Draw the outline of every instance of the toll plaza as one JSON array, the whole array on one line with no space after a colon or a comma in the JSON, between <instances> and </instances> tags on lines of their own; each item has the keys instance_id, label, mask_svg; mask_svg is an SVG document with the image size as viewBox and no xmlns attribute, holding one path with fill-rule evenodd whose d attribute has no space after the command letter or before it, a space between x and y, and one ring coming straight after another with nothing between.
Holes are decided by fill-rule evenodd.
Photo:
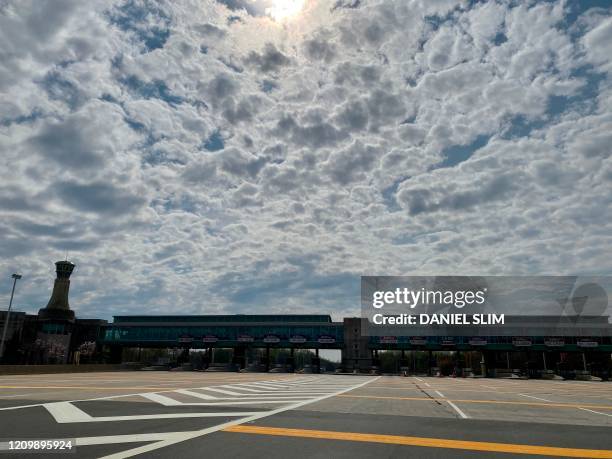
<instances>
[{"instance_id":1,"label":"toll plaza","mask_svg":"<svg viewBox=\"0 0 612 459\"><path fill-rule=\"evenodd\" d=\"M238 315L140 316L115 316L113 322L102 329L98 344L107 351L111 362L118 363L125 361L125 350L129 348L136 357L144 349L176 349L179 360L187 361L191 349L203 352L202 369L220 368L214 358L217 349L229 350L231 357L225 369L270 371L274 366L270 352L275 349L284 349L290 352L289 358L285 359L282 371L296 370L294 355L295 350L309 349L315 353L310 366L311 372L320 372L319 351L323 349L338 349L342 356L339 371L355 373L371 373L422 374L434 376L502 376L511 374L547 378L555 375L579 379L592 375L606 379L610 376L612 347L607 321L602 323L601 333L591 338L566 336L560 337L531 336L527 333L520 336L364 336L364 318L346 318L341 322L333 322L330 315Z\"/></svg>"}]
</instances>

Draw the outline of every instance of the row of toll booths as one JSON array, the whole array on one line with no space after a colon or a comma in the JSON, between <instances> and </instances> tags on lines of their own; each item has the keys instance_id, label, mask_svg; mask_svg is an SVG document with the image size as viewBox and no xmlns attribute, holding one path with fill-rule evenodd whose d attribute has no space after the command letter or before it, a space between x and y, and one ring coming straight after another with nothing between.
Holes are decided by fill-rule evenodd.
<instances>
[{"instance_id":1,"label":"row of toll booths","mask_svg":"<svg viewBox=\"0 0 612 459\"><path fill-rule=\"evenodd\" d=\"M183 350L179 363L189 362L194 369L213 371L241 371L264 372L289 372L302 371L308 373L320 373L322 369L318 349L314 349L314 355L309 355L306 363L303 358L296 358L294 347L289 350L289 355L283 356L282 360L276 361L271 355L271 348L254 349L243 347L239 347L228 349L229 353L219 358L222 349L210 347L199 353L199 358L193 358L188 349ZM260 350L259 355L249 357L249 351Z\"/></svg>"},{"instance_id":2,"label":"row of toll booths","mask_svg":"<svg viewBox=\"0 0 612 459\"><path fill-rule=\"evenodd\" d=\"M488 377L504 377L513 376L550 379L559 376L565 379L590 379L594 377L604 380L612 380L612 358L609 352L588 351L580 352L536 351L527 350L517 351L434 351L430 350L420 351L384 351L372 350L372 372L388 374L471 377L475 376Z\"/></svg>"}]
</instances>

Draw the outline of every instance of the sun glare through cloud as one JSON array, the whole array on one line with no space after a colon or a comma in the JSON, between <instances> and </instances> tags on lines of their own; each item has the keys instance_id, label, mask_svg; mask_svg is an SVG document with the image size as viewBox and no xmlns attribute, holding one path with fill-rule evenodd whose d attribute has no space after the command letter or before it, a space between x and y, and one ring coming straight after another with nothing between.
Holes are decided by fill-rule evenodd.
<instances>
[{"instance_id":1,"label":"sun glare through cloud","mask_svg":"<svg viewBox=\"0 0 612 459\"><path fill-rule=\"evenodd\" d=\"M360 311L354 300L362 273L450 275L459 271L492 274L582 273L612 274L612 208L609 204L612 164L609 145L612 140L612 5L602 0L423 1L389 0L121 0L44 2L33 0L0 0L0 102L0 270L6 282L15 270L25 273L15 309L36 313L48 296L51 262L69 255L79 271L72 292L76 315L110 319L114 314L283 313L329 313L338 320ZM0 291L0 309L10 301L10 284Z\"/></svg>"},{"instance_id":2,"label":"sun glare through cloud","mask_svg":"<svg viewBox=\"0 0 612 459\"><path fill-rule=\"evenodd\" d=\"M303 10L305 5L305 0L274 0L271 7L266 8L266 14L276 21L281 21L293 18L300 14Z\"/></svg>"}]
</instances>

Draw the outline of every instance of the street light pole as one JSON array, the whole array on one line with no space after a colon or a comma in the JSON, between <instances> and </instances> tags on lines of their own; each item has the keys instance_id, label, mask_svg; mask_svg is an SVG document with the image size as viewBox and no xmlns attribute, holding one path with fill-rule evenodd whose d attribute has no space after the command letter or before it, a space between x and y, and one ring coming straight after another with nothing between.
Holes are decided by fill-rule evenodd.
<instances>
[{"instance_id":1,"label":"street light pole","mask_svg":"<svg viewBox=\"0 0 612 459\"><path fill-rule=\"evenodd\" d=\"M4 355L4 348L7 331L9 322L11 309L16 285L16 281L22 277L20 274L15 273L11 276L14 280L8 308L5 319L4 324L2 336L0 343L0 359L2 359Z\"/></svg>"}]
</instances>

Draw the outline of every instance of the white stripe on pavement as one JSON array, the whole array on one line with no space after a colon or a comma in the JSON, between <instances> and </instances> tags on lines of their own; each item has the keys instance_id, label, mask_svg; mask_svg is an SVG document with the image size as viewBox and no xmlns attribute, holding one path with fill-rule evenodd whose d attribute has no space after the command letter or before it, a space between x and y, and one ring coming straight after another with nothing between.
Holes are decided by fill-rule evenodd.
<instances>
[{"instance_id":1,"label":"white stripe on pavement","mask_svg":"<svg viewBox=\"0 0 612 459\"><path fill-rule=\"evenodd\" d=\"M228 395L238 396L245 395L237 392L221 389L219 389L215 387L200 387L199 390L205 390L217 392L222 393Z\"/></svg>"},{"instance_id":2,"label":"white stripe on pavement","mask_svg":"<svg viewBox=\"0 0 612 459\"><path fill-rule=\"evenodd\" d=\"M75 438L76 446L87 446L107 444L111 444L135 442L148 442L166 440L180 436L187 432L164 432L160 433L150 433L140 434L120 435L110 436L88 437Z\"/></svg>"},{"instance_id":3,"label":"white stripe on pavement","mask_svg":"<svg viewBox=\"0 0 612 459\"><path fill-rule=\"evenodd\" d=\"M444 399L459 415L462 419L467 419L468 417L460 408L451 401L446 399L445 395L443 394L439 391L435 390L436 394L440 397Z\"/></svg>"},{"instance_id":4,"label":"white stripe on pavement","mask_svg":"<svg viewBox=\"0 0 612 459\"><path fill-rule=\"evenodd\" d=\"M461 417L461 418L466 419L468 418L468 416L452 402L450 400L446 400L449 404Z\"/></svg>"},{"instance_id":5,"label":"white stripe on pavement","mask_svg":"<svg viewBox=\"0 0 612 459\"><path fill-rule=\"evenodd\" d=\"M218 398L217 397L202 393L198 392L196 392L186 389L179 389L175 391L175 392L193 397L202 399L211 400L215 400Z\"/></svg>"},{"instance_id":6,"label":"white stripe on pavement","mask_svg":"<svg viewBox=\"0 0 612 459\"><path fill-rule=\"evenodd\" d=\"M93 418L91 416L69 402L55 402L53 403L47 403L43 405L54 418L59 423L90 422Z\"/></svg>"},{"instance_id":7,"label":"white stripe on pavement","mask_svg":"<svg viewBox=\"0 0 612 459\"><path fill-rule=\"evenodd\" d=\"M593 413L602 415L610 417L612 417L612 414L600 412L592 410L585 408L579 408L579 409Z\"/></svg>"},{"instance_id":8,"label":"white stripe on pavement","mask_svg":"<svg viewBox=\"0 0 612 459\"><path fill-rule=\"evenodd\" d=\"M520 393L518 395L526 397L543 401L552 403L556 403L555 402L542 398L526 394Z\"/></svg>"},{"instance_id":9,"label":"white stripe on pavement","mask_svg":"<svg viewBox=\"0 0 612 459\"><path fill-rule=\"evenodd\" d=\"M100 422L123 421L145 420L160 419L196 418L211 417L242 417L251 416L262 412L203 412L201 413L166 413L162 414L140 415L116 416L94 417L87 421L78 421L81 422Z\"/></svg>"},{"instance_id":10,"label":"white stripe on pavement","mask_svg":"<svg viewBox=\"0 0 612 459\"><path fill-rule=\"evenodd\" d=\"M296 395L274 394L267 395L265 394L243 394L240 398L234 397L216 397L186 389L181 389L174 391L176 392L185 395L207 400L216 401L246 400L261 400L274 398L275 399L286 399L290 401L297 398L303 399L308 397L297 394Z\"/></svg>"},{"instance_id":11,"label":"white stripe on pavement","mask_svg":"<svg viewBox=\"0 0 612 459\"><path fill-rule=\"evenodd\" d=\"M176 400L166 396L156 393L143 393L140 397L146 398L150 400L161 404L165 406L178 406L183 404Z\"/></svg>"},{"instance_id":12,"label":"white stripe on pavement","mask_svg":"<svg viewBox=\"0 0 612 459\"><path fill-rule=\"evenodd\" d=\"M356 389L364 386L379 379L379 376L341 390L309 400L300 402L274 410L256 414L242 419L228 422L194 432L186 432L182 435L169 439L131 449L106 456L99 459L123 459L152 451L184 441L202 436L222 430L228 427L242 424L253 421L287 411L299 408L303 406L321 401Z\"/></svg>"}]
</instances>

